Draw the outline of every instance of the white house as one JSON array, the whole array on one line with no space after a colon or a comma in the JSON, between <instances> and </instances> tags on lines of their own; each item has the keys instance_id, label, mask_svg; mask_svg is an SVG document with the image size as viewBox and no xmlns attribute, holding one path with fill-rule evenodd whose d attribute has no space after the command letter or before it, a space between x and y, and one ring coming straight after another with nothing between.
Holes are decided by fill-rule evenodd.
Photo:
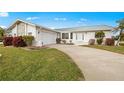
<instances>
[{"instance_id":1,"label":"white house","mask_svg":"<svg viewBox=\"0 0 124 93\"><path fill-rule=\"evenodd\" d=\"M62 41L63 40L66 40L67 43L69 43L71 39L71 43L72 42L77 45L87 45L90 39L95 39L95 32L99 31L103 31L105 33L105 37L103 38L111 38L112 37L112 33L113 27L105 25L97 25L93 26L87 26L77 27L69 28L55 29L60 32L61 36Z\"/></svg>"},{"instance_id":2,"label":"white house","mask_svg":"<svg viewBox=\"0 0 124 93\"><path fill-rule=\"evenodd\" d=\"M33 45L38 46L42 46L43 43L43 45L50 44L54 44L56 43L56 39L59 35L59 32L56 31L42 26L39 26L39 25L28 22L27 22L19 19L15 21L7 30L8 33L9 31L9 35L16 36L30 35L34 36L35 40L33 41Z\"/></svg>"},{"instance_id":3,"label":"white house","mask_svg":"<svg viewBox=\"0 0 124 93\"><path fill-rule=\"evenodd\" d=\"M105 38L111 38L112 34L111 32L113 29L113 27L105 25L89 26L76 27L70 28L53 29L51 29L35 24L28 22L27 22L19 19L15 21L7 30L12 36L16 36L31 35L35 37L35 40L33 41L33 45L38 46L49 44L55 44L56 42L56 38L61 38L62 40L66 40L68 44L69 42L70 44L70 39L74 44L81 45L88 44L89 39L95 39L95 32L98 31L104 31L105 33Z\"/></svg>"}]
</instances>

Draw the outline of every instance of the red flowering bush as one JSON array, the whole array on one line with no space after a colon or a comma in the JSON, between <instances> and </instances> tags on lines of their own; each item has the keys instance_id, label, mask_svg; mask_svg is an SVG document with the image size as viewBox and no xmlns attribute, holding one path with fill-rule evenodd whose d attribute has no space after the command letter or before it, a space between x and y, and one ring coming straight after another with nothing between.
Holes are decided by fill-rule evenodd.
<instances>
[{"instance_id":1,"label":"red flowering bush","mask_svg":"<svg viewBox=\"0 0 124 93\"><path fill-rule=\"evenodd\" d=\"M4 46L11 46L12 45L13 37L5 37L4 36L3 41Z\"/></svg>"},{"instance_id":2,"label":"red flowering bush","mask_svg":"<svg viewBox=\"0 0 124 93\"><path fill-rule=\"evenodd\" d=\"M114 46L115 43L114 39L110 38L106 38L105 43L105 45L112 46Z\"/></svg>"},{"instance_id":3,"label":"red flowering bush","mask_svg":"<svg viewBox=\"0 0 124 93\"><path fill-rule=\"evenodd\" d=\"M21 36L17 36L19 37L14 37L12 42L13 46L18 47L22 47L26 46L26 44L24 40L23 40Z\"/></svg>"}]
</instances>

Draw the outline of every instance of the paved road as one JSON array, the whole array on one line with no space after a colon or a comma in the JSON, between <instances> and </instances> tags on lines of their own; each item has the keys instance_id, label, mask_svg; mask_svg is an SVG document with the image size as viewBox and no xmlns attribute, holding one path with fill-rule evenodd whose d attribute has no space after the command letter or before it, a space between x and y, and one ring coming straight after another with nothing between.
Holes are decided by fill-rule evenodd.
<instances>
[{"instance_id":1,"label":"paved road","mask_svg":"<svg viewBox=\"0 0 124 93\"><path fill-rule=\"evenodd\" d=\"M103 50L96 49L92 48L84 47L72 45L52 45L49 47L55 48L64 52L70 56L75 62L81 70L84 75L86 80L108 80L106 81L111 80L124 80L124 55L111 52Z\"/></svg>"}]
</instances>

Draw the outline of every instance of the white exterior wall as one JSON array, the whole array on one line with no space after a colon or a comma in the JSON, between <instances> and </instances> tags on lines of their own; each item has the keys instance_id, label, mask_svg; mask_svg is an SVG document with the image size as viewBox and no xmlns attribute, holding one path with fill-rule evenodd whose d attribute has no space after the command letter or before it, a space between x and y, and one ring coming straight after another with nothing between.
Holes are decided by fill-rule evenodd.
<instances>
[{"instance_id":1,"label":"white exterior wall","mask_svg":"<svg viewBox=\"0 0 124 93\"><path fill-rule=\"evenodd\" d=\"M15 33L17 36L17 26L15 26L11 31L11 35L14 36Z\"/></svg>"},{"instance_id":2,"label":"white exterior wall","mask_svg":"<svg viewBox=\"0 0 124 93\"><path fill-rule=\"evenodd\" d=\"M63 39L61 40L66 40L67 43L71 43L68 41L72 40L72 44L73 43L76 45L87 45L90 39L95 39L95 32L73 32L73 39L70 39L70 34L71 32L64 31L61 33L61 37L62 37L62 33L69 33L69 39ZM111 38L111 35L112 37L111 31L104 31L105 35L105 38ZM82 33L84 37L84 39L82 39ZM77 35L77 40L76 38Z\"/></svg>"},{"instance_id":3,"label":"white exterior wall","mask_svg":"<svg viewBox=\"0 0 124 93\"><path fill-rule=\"evenodd\" d=\"M74 33L73 36L73 43L75 43L77 45L87 45L90 38L91 39L95 39L95 32L76 32L78 33ZM77 34L77 38L76 40L76 36Z\"/></svg>"},{"instance_id":4,"label":"white exterior wall","mask_svg":"<svg viewBox=\"0 0 124 93\"><path fill-rule=\"evenodd\" d=\"M95 32L85 32L85 42L88 42L90 38L91 39L95 39Z\"/></svg>"},{"instance_id":5,"label":"white exterior wall","mask_svg":"<svg viewBox=\"0 0 124 93\"><path fill-rule=\"evenodd\" d=\"M110 31L106 31L104 32L105 34L105 38L111 38L112 37L112 33Z\"/></svg>"},{"instance_id":6,"label":"white exterior wall","mask_svg":"<svg viewBox=\"0 0 124 93\"><path fill-rule=\"evenodd\" d=\"M26 31L26 35L28 35L28 33L32 33L32 37L33 35L36 39L36 26L30 25L29 24L25 26L27 27Z\"/></svg>"},{"instance_id":7,"label":"white exterior wall","mask_svg":"<svg viewBox=\"0 0 124 93\"><path fill-rule=\"evenodd\" d=\"M35 25L31 25L24 23L23 22L24 26L24 29L22 29L23 31L23 35L28 35L28 33L32 33L32 36L36 37L36 26ZM17 36L21 36L17 33L22 30L18 28L20 27L19 26L22 24L17 24L19 25L16 25L11 31L13 37L15 33Z\"/></svg>"}]
</instances>

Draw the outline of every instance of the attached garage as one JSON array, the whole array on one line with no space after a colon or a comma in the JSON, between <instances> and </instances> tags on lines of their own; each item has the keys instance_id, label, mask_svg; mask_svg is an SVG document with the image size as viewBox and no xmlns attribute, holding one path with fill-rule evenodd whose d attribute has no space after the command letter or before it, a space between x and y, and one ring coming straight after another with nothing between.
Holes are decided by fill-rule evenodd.
<instances>
[{"instance_id":1,"label":"attached garage","mask_svg":"<svg viewBox=\"0 0 124 93\"><path fill-rule=\"evenodd\" d=\"M55 44L56 42L56 38L59 36L60 32L47 28L39 25L28 22L18 19L19 20L17 20L7 29L9 33L9 35L16 36L30 35L34 36L35 40L33 42L33 46L40 46L50 44Z\"/></svg>"},{"instance_id":2,"label":"attached garage","mask_svg":"<svg viewBox=\"0 0 124 93\"><path fill-rule=\"evenodd\" d=\"M38 38L36 39L38 47L39 46L43 44L44 45L51 44L55 44L56 42L57 35L58 33L52 31L46 30L41 29L38 33Z\"/></svg>"}]
</instances>

